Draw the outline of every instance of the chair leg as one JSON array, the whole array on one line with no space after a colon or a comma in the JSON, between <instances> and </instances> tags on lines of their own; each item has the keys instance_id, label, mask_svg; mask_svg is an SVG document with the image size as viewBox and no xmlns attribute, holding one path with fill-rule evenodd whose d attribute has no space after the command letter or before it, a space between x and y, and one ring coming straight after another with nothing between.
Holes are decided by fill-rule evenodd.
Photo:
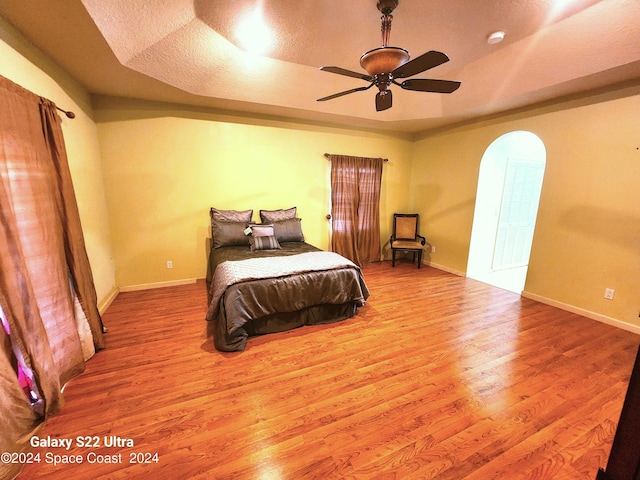
<instances>
[{"instance_id":1,"label":"chair leg","mask_svg":"<svg viewBox=\"0 0 640 480\"><path fill-rule=\"evenodd\" d=\"M421 268L422 251L419 251L418 254L418 268Z\"/></svg>"},{"instance_id":2,"label":"chair leg","mask_svg":"<svg viewBox=\"0 0 640 480\"><path fill-rule=\"evenodd\" d=\"M395 267L395 258L396 254L395 250L392 250L392 267Z\"/></svg>"}]
</instances>

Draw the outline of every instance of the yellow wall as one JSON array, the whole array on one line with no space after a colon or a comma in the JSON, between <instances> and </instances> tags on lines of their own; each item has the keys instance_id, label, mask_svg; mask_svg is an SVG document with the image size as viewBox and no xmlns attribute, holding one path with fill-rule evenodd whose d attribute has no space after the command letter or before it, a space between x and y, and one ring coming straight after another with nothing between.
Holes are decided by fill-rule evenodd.
<instances>
[{"instance_id":1,"label":"yellow wall","mask_svg":"<svg viewBox=\"0 0 640 480\"><path fill-rule=\"evenodd\" d=\"M484 152L495 139L513 130L529 130L541 138L547 150L547 163L525 290L525 294L561 306L567 306L639 326L640 291L640 140L637 135L640 122L640 87L631 87L623 90L479 124L455 129L417 141L413 153L411 195L411 206L424 216L425 233L437 249L428 260L453 271L465 272L467 262L480 161ZM612 301L604 299L604 288L615 288L615 296Z\"/></svg>"},{"instance_id":2,"label":"yellow wall","mask_svg":"<svg viewBox=\"0 0 640 480\"><path fill-rule=\"evenodd\" d=\"M116 287L106 200L103 182L97 132L96 126L93 120L89 94L61 69L30 44L12 27L0 17L0 74L27 89L51 100L64 109L73 111L77 117L71 120L63 116L62 125L71 173L83 229L87 251L91 265L98 298L99 306L110 296Z\"/></svg>"},{"instance_id":3,"label":"yellow wall","mask_svg":"<svg viewBox=\"0 0 640 480\"><path fill-rule=\"evenodd\" d=\"M407 209L409 203L410 141L393 136L242 117L233 117L162 105L100 97L95 104L116 265L117 283L121 288L205 277L210 232L208 211L210 207L225 209L254 209L254 221L259 221L258 210L297 207L306 241L324 249L329 249L329 224L325 217L329 210L329 165L324 152L366 156L382 156L391 160L384 165L381 205L382 239L390 237L390 217L394 211ZM167 260L173 261L173 270L166 269Z\"/></svg>"}]
</instances>

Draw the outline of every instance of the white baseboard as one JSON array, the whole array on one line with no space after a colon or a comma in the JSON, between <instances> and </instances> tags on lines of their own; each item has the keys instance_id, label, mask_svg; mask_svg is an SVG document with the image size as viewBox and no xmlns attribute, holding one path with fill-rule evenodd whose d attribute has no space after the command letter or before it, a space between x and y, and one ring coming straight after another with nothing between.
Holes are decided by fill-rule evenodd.
<instances>
[{"instance_id":1,"label":"white baseboard","mask_svg":"<svg viewBox=\"0 0 640 480\"><path fill-rule=\"evenodd\" d=\"M446 272L449 273L464 277L467 275L463 272L452 269L448 267L431 262L424 262L423 260L422 264L427 266L441 270Z\"/></svg>"},{"instance_id":2,"label":"white baseboard","mask_svg":"<svg viewBox=\"0 0 640 480\"><path fill-rule=\"evenodd\" d=\"M103 315L104 313L113 302L117 296L120 291L116 286L98 306L98 310L100 315Z\"/></svg>"},{"instance_id":3,"label":"white baseboard","mask_svg":"<svg viewBox=\"0 0 640 480\"><path fill-rule=\"evenodd\" d=\"M609 325L640 335L640 327L611 317L593 312L568 304L525 291L521 291L521 296L527 298L567 311L571 312L596 321ZM429 262L423 262L423 264L440 270L460 276L466 277L465 273L450 268L445 266Z\"/></svg>"},{"instance_id":4,"label":"white baseboard","mask_svg":"<svg viewBox=\"0 0 640 480\"><path fill-rule=\"evenodd\" d=\"M196 283L197 279L193 278L194 279L187 279L172 281L160 282L144 284L132 285L121 287L119 289L120 292L127 292L143 290L175 286L190 284Z\"/></svg>"},{"instance_id":5,"label":"white baseboard","mask_svg":"<svg viewBox=\"0 0 640 480\"><path fill-rule=\"evenodd\" d=\"M594 320L634 333L640 335L640 326L633 325L617 319L593 312L568 304L553 300L527 291L523 291L521 296L573 313L577 314L590 319Z\"/></svg>"}]
</instances>

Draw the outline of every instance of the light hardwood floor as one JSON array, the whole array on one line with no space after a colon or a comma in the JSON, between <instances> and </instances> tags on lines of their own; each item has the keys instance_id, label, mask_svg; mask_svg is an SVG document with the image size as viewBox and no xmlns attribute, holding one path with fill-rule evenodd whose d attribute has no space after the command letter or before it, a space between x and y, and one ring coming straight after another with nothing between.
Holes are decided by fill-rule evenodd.
<instances>
[{"instance_id":1,"label":"light hardwood floor","mask_svg":"<svg viewBox=\"0 0 640 480\"><path fill-rule=\"evenodd\" d=\"M88 362L87 371L67 385L64 410L50 419L40 436L75 439L72 449L37 448L43 463L27 466L19 478L90 479L98 478L207 479L481 479L595 479L598 467L605 466L640 338L634 334L523 298L515 294L431 268L385 262L366 266L364 272L372 297L353 319L329 325L308 327L251 339L242 353L219 353L205 334L206 291L204 283L120 294L105 314L107 347ZM77 436L132 439L134 446L78 448ZM44 462L44 455L82 455L83 464L54 466ZM121 456L121 464L88 463L95 454ZM131 457L151 463L130 464ZM155 454L157 458L131 454Z\"/></svg>"}]
</instances>

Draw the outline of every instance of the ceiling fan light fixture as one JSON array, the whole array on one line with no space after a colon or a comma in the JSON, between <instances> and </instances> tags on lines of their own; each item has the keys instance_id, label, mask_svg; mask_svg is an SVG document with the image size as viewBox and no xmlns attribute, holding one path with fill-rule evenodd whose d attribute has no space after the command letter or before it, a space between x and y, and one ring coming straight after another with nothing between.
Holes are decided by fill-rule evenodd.
<instances>
[{"instance_id":1,"label":"ceiling fan light fixture","mask_svg":"<svg viewBox=\"0 0 640 480\"><path fill-rule=\"evenodd\" d=\"M397 68L404 64L409 60L410 56L408 51L399 47L383 46L368 51L361 56L360 60L360 64L367 72L370 76L379 75L385 73L391 73Z\"/></svg>"}]
</instances>

